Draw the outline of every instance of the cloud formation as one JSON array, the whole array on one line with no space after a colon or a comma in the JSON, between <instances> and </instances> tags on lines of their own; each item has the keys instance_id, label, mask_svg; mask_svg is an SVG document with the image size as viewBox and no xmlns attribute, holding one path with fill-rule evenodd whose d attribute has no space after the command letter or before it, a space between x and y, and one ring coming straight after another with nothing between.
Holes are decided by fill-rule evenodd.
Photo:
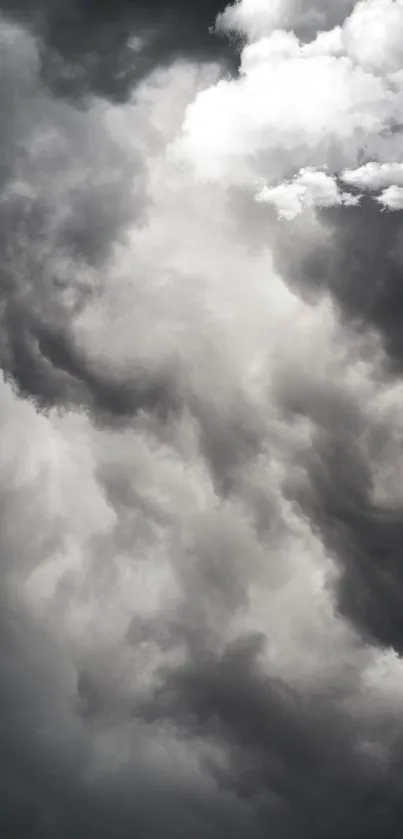
<instances>
[{"instance_id":1,"label":"cloud formation","mask_svg":"<svg viewBox=\"0 0 403 839\"><path fill-rule=\"evenodd\" d=\"M368 0L357 4L343 24L317 33L310 41L300 39L293 30L272 28L267 33L263 25L248 33L249 39L242 51L239 78L225 79L200 94L187 110L180 152L192 160L200 177L224 179L229 183L251 183L254 179L266 181L269 188L277 188L283 180L297 175L301 169L319 170L316 177L323 178L322 168L326 166L329 177L339 175L344 168L355 168L363 157L381 164L398 163L400 118L402 103L402 59L403 5L397 0ZM263 8L263 4L244 1L227 10L242 25L243 17ZM288 4L281 3L270 8L280 10L288 21ZM333 189L335 205L340 199L338 191Z\"/></svg>"},{"instance_id":2,"label":"cloud formation","mask_svg":"<svg viewBox=\"0 0 403 839\"><path fill-rule=\"evenodd\" d=\"M401 198L400 122L402 69L400 0L370 0L357 4L273 3L241 0L218 17L217 27L238 32L242 39L240 73L228 76L226 55L201 61L197 10L192 38L123 79L119 96L112 92L120 50L101 47L111 12L105 4L74 6L75 29L64 31L67 6L23 6L1 19L0 280L0 547L0 678L3 748L0 763L0 827L5 836L39 839L155 837L233 839L339 839L395 839L401 828L403 587L399 556L403 521L402 473ZM76 67L93 55L73 97L43 74L59 54L65 72L75 41L67 33L77 33ZM132 32L140 10L117 4L110 34Z\"/></svg>"}]
</instances>

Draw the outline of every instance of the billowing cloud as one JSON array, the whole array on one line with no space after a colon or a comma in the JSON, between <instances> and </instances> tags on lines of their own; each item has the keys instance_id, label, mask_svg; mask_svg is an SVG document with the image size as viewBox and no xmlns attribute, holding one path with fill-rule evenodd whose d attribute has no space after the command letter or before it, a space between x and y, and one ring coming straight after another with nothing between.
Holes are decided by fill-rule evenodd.
<instances>
[{"instance_id":1,"label":"billowing cloud","mask_svg":"<svg viewBox=\"0 0 403 839\"><path fill-rule=\"evenodd\" d=\"M402 444L401 233L400 210L400 2L366 1L363 5L273 4L270 21L266 4L245 0L226 10L216 24L245 36L239 75L226 76L226 60L200 61L198 29L181 50L167 51L111 94L118 52L103 47L108 7L76 6L77 53L65 24L67 6L39 4L37 28L28 5L13 11L19 22L1 19L0 246L0 549L1 830L3 835L39 839L155 837L233 839L332 839L340 836L394 839L401 825L403 593L400 552L403 523ZM68 98L43 75L57 53L66 72L71 55L78 66L96 67ZM133 35L137 10L116 8L116 27Z\"/></svg>"},{"instance_id":2,"label":"billowing cloud","mask_svg":"<svg viewBox=\"0 0 403 839\"><path fill-rule=\"evenodd\" d=\"M191 160L200 178L225 179L228 184L250 184L255 180L267 181L268 189L283 190L291 197L288 182L293 175L293 190L297 189L300 169L317 170L317 178L323 178L323 167L327 168L329 178L340 175L343 169L355 169L362 159L376 159L376 165L398 165L399 129L402 101L402 61L403 5L397 0L369 0L356 6L342 24L317 33L309 40L300 39L288 25L294 21L285 3L270 6L270 14L279 13L277 22L267 30L260 18L269 8L264 4L244 1L229 8L220 21L235 19L241 31L243 26L249 39L242 51L239 78L223 79L209 89L202 91L188 109L178 153ZM334 204L340 203L339 190L333 188ZM248 27L249 16L256 23L250 31Z\"/></svg>"},{"instance_id":3,"label":"billowing cloud","mask_svg":"<svg viewBox=\"0 0 403 839\"><path fill-rule=\"evenodd\" d=\"M359 2L355 7L351 15L344 24L342 37L343 45L354 60L367 71L378 73L393 73L401 71L403 59L403 50L401 36L403 32L403 3L399 0L372 0L372 2Z\"/></svg>"}]
</instances>

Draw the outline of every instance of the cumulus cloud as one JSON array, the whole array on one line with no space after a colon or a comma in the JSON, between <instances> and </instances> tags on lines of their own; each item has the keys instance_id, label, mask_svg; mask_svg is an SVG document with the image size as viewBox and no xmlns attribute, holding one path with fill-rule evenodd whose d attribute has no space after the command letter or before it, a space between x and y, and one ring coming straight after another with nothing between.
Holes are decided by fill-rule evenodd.
<instances>
[{"instance_id":1,"label":"cumulus cloud","mask_svg":"<svg viewBox=\"0 0 403 839\"><path fill-rule=\"evenodd\" d=\"M403 208L403 187L395 185L391 185L382 192L380 196L378 196L377 201L382 204L386 208L392 210L399 210Z\"/></svg>"},{"instance_id":2,"label":"cumulus cloud","mask_svg":"<svg viewBox=\"0 0 403 839\"><path fill-rule=\"evenodd\" d=\"M238 80L223 80L215 86L202 92L188 109L184 125L184 137L180 145L181 153L192 159L200 176L208 178L225 178L228 183L246 183L254 177L270 180L295 174L303 167L328 166L330 175L355 160L364 146L369 149L379 143L379 137L397 120L401 93L390 90L387 78L369 73L347 55L338 56L300 43L293 33L276 32L247 46L242 53L241 72Z\"/></svg>"},{"instance_id":3,"label":"cumulus cloud","mask_svg":"<svg viewBox=\"0 0 403 839\"><path fill-rule=\"evenodd\" d=\"M306 169L301 171L293 181L269 188L265 185L257 194L255 199L259 202L267 202L275 207L280 218L292 220L305 208L323 208L343 204L351 206L359 202L361 196L355 196L349 193L341 193L335 178L328 175L324 172Z\"/></svg>"},{"instance_id":4,"label":"cumulus cloud","mask_svg":"<svg viewBox=\"0 0 403 839\"><path fill-rule=\"evenodd\" d=\"M403 183L403 164L398 162L388 162L384 163L374 162L369 162L354 170L345 170L342 175L343 181L360 189L373 190L378 190L385 187L394 186L401 186Z\"/></svg>"},{"instance_id":5,"label":"cumulus cloud","mask_svg":"<svg viewBox=\"0 0 403 839\"><path fill-rule=\"evenodd\" d=\"M403 164L396 162L385 163L369 162L354 170L347 170L343 172L342 177L343 181L358 188L374 191L382 190L381 194L376 197L376 201L381 204L386 208L392 210L400 210L402 206L403 172Z\"/></svg>"},{"instance_id":6,"label":"cumulus cloud","mask_svg":"<svg viewBox=\"0 0 403 839\"><path fill-rule=\"evenodd\" d=\"M191 59L152 60L152 69L124 82L117 102L96 74L86 77L91 96L83 107L43 76L58 49L65 71L73 42L62 48L66 6L37 5L36 31L28 4L17 9L18 24L1 19L0 246L0 548L0 678L3 750L0 762L0 828L4 834L38 839L155 837L260 839L270 833L277 839L396 836L401 824L403 591L400 557L402 526L401 236L398 212L401 188L398 151L401 88L398 28L401 3L340 4L337 10L313 3L274 4L269 21L266 4L243 0L219 17L219 27L236 28L246 36L239 75L225 76L226 61L200 61L198 34ZM75 9L81 37L74 59L101 69L108 53L99 42L108 14L85 3ZM359 32L374 40L380 5L384 13L380 41L371 52L362 47ZM117 16L123 31L130 8L122 5ZM310 35L315 20L323 30Z\"/></svg>"},{"instance_id":7,"label":"cumulus cloud","mask_svg":"<svg viewBox=\"0 0 403 839\"><path fill-rule=\"evenodd\" d=\"M403 3L398 0L372 0L372 2L358 2L343 28L343 40L346 50L356 62L366 70L377 73L391 73L398 72L402 69L403 55L402 39L403 29Z\"/></svg>"},{"instance_id":8,"label":"cumulus cloud","mask_svg":"<svg viewBox=\"0 0 403 839\"><path fill-rule=\"evenodd\" d=\"M235 79L225 79L200 94L188 109L178 153L193 161L198 177L210 179L225 179L228 184L246 184L256 179L267 181L269 188L277 189L280 180L297 179L299 170L308 168L318 170L317 178L325 165L330 177L340 174L343 169L356 168L359 161L376 157L380 165L389 164L390 158L397 151L402 98L402 57L399 51L403 26L403 6L396 0L367 0L355 7L341 25L318 32L309 39L299 37L292 28L295 22L283 3L269 7L262 3L238 3L228 9L221 21L234 17L240 30L245 29L249 39L242 51L239 76ZM277 22L267 30L261 19L270 8ZM339 202L339 192L334 190L335 205ZM248 29L249 14L255 25ZM291 189L284 183L288 196Z\"/></svg>"}]
</instances>

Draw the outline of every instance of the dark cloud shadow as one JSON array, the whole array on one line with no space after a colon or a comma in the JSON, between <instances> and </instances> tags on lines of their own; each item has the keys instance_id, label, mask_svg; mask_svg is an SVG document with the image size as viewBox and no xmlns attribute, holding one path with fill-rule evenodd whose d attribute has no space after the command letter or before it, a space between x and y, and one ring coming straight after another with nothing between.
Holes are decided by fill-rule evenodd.
<instances>
[{"instance_id":1,"label":"dark cloud shadow","mask_svg":"<svg viewBox=\"0 0 403 839\"><path fill-rule=\"evenodd\" d=\"M56 94L78 100L94 94L121 101L125 100L139 81L158 66L165 66L177 58L188 58L203 61L220 60L230 68L235 68L236 56L226 39L213 35L210 30L218 13L225 4L214 0L197 0L191 4L185 0L177 0L169 5L161 0L147 3L137 0L45 0L13 2L2 0L0 7L8 16L25 24L40 37L42 42L41 59L43 79Z\"/></svg>"}]
</instances>

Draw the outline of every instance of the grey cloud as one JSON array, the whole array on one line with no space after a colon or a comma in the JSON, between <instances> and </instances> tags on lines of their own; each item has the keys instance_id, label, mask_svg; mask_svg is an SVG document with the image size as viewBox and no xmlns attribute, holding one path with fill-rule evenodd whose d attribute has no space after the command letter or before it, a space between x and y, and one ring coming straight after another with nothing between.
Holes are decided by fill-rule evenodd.
<instances>
[{"instance_id":1,"label":"grey cloud","mask_svg":"<svg viewBox=\"0 0 403 839\"><path fill-rule=\"evenodd\" d=\"M256 664L255 655L259 648L259 639L245 638L221 658L213 658L207 654L197 663L190 664L183 672L179 671L163 690L155 706L149 704L147 710L159 717L170 712L176 715L180 725L185 725L191 730L200 729L205 737L222 738L231 745L231 773L226 783L233 784L241 800L248 802L255 814L257 835L263 835L270 827L278 836L337 836L342 831L351 836L365 834L376 836L394 829L400 807L394 790L387 791L388 783L385 777L370 769L366 757L354 753L355 728L349 726L345 718L333 707L329 717L328 697L319 695L299 695L277 680L263 675Z\"/></svg>"},{"instance_id":2,"label":"grey cloud","mask_svg":"<svg viewBox=\"0 0 403 839\"><path fill-rule=\"evenodd\" d=\"M71 319L97 290L99 269L108 259L111 249L121 240L130 224L144 222L146 209L141 156L134 151L129 153L109 131L102 108L80 111L63 102L59 103L43 91L38 75L38 57L34 41L21 30L2 24L2 53L1 104L3 125L1 141L2 173L0 211L1 295L2 311L1 363L3 370L12 375L24 392L33 393L45 404L63 399L84 400L86 392L84 362L69 360L73 350L64 350Z\"/></svg>"},{"instance_id":3,"label":"grey cloud","mask_svg":"<svg viewBox=\"0 0 403 839\"><path fill-rule=\"evenodd\" d=\"M304 466L310 475L309 489L290 487L290 491L302 506L310 520L315 521L329 550L338 558L342 571L338 592L338 607L345 616L356 624L366 639L394 649L401 655L403 639L401 616L403 592L399 558L403 511L400 499L373 501L377 467L376 462L389 434L381 419L368 414L368 407L351 393L343 392L336 379L311 386L302 375L302 380L293 377L289 383L280 385L279 396L287 411L293 415L309 417L315 424L315 441L311 452L303 455ZM337 302L343 291L356 297L353 309L342 300L358 334L378 328L390 354L382 354L378 372L380 392L388 382L399 384L400 357L397 353L398 334L394 335L390 321L380 321L374 316L375 306L368 317L361 295L378 295L386 301L389 292L391 299L384 309L397 318L399 290L387 289L385 274L392 285L398 278L389 271L387 250L383 260L375 242L376 255L372 250L371 231L365 212L357 234L363 236L360 257L350 259L351 276L339 273L340 283L330 287ZM321 264L329 269L332 264L332 257L346 259L346 272L348 256L338 244ZM351 225L352 249L360 248ZM376 264L370 266L371 252L379 267L381 276L376 274ZM362 442L373 434L369 452ZM371 345L376 338L368 337L367 352L371 354ZM398 441L395 455L399 458L400 446ZM309 284L314 279L307 274ZM299 288L304 295L303 282Z\"/></svg>"},{"instance_id":4,"label":"grey cloud","mask_svg":"<svg viewBox=\"0 0 403 839\"><path fill-rule=\"evenodd\" d=\"M231 65L231 55L226 42L213 36L210 31L221 4L216 0L193 3L190 10L189 4L181 0L169 6L160 0L150 8L140 0L104 0L100 3L95 0L39 0L34 5L27 0L15 3L4 0L0 8L11 18L29 27L41 40L41 71L44 81L56 93L73 99L96 95L118 100L126 99L135 85L158 65L166 66L175 58L191 56L200 61L218 59Z\"/></svg>"},{"instance_id":5,"label":"grey cloud","mask_svg":"<svg viewBox=\"0 0 403 839\"><path fill-rule=\"evenodd\" d=\"M347 318L363 328L374 328L380 331L392 362L400 364L401 346L399 322L401 295L399 278L400 274L402 248L400 215L384 213L367 198L363 198L360 207L351 207L341 211L336 207L321 213L322 229L318 234L314 249L309 248L304 254L303 228L284 231L286 238L291 237L295 242L292 253L287 247L280 232L277 249L278 265L301 292L319 294L329 290Z\"/></svg>"},{"instance_id":6,"label":"grey cloud","mask_svg":"<svg viewBox=\"0 0 403 839\"><path fill-rule=\"evenodd\" d=\"M0 362L5 376L0 381L0 689L1 693L0 826L7 837L41 839L159 837L207 839L301 839L397 839L402 821L401 652L401 447L402 439L398 277L399 217L380 213L375 204L325 211L319 219L304 215L285 228L244 189L197 183L169 157L186 106L213 71L179 62L136 88L135 101L118 106L93 99L84 109L51 94L39 78L46 68L27 29L1 24L5 73L0 82L2 113L0 223ZM106 5L73 7L82 37L74 48L65 5L41 5L36 25L46 33L46 61L54 50L81 68L90 43L99 57L70 90L126 96L133 76L116 81L121 46L138 15L125 4L113 12ZM187 23L163 49L164 60L180 51ZM186 40L186 49L199 56L199 33ZM12 12L33 27L30 6ZM194 15L197 25L211 10L199 8ZM117 41L99 49L105 35Z\"/></svg>"}]
</instances>

